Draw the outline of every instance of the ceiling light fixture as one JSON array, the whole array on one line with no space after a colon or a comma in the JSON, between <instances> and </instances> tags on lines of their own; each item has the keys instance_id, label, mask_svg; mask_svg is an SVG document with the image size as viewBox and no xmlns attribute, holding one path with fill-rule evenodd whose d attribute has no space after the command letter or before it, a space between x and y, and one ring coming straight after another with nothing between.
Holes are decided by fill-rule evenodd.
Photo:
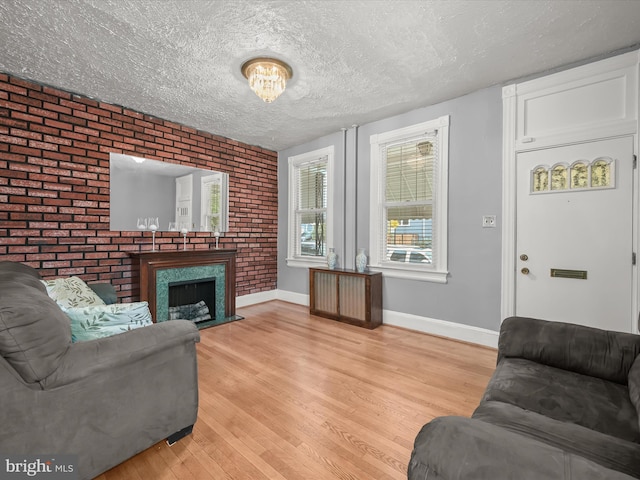
<instances>
[{"instance_id":1,"label":"ceiling light fixture","mask_svg":"<svg viewBox=\"0 0 640 480\"><path fill-rule=\"evenodd\" d=\"M291 78L293 74L291 67L278 59L260 57L249 60L242 65L241 70L243 75L248 79L250 88L266 103L270 103L280 96L285 89L287 80Z\"/></svg>"}]
</instances>

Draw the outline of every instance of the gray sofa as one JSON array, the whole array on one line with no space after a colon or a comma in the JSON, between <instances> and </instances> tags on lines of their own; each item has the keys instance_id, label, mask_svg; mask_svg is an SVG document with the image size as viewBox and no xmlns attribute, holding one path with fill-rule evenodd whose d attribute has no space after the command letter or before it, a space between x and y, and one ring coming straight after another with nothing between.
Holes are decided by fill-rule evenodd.
<instances>
[{"instance_id":1,"label":"gray sofa","mask_svg":"<svg viewBox=\"0 0 640 480\"><path fill-rule=\"evenodd\" d=\"M408 479L413 480L479 480L604 479L611 480L640 478L640 429L638 415L640 408L640 336L596 329L577 325L526 318L512 317L503 322L500 333L497 366L480 403L471 418L455 417L439 417L424 426L416 438L408 469Z\"/></svg>"},{"instance_id":2,"label":"gray sofa","mask_svg":"<svg viewBox=\"0 0 640 480\"><path fill-rule=\"evenodd\" d=\"M80 479L92 478L167 437L171 443L189 433L196 419L198 406L197 367L195 343L199 341L198 329L190 322L180 320L155 324L106 338L72 344L69 320L55 302L49 298L36 270L20 263L0 262L0 426L0 452L4 455L43 455L68 454L77 455L76 471ZM99 293L114 300L113 292L103 285L94 289Z\"/></svg>"}]
</instances>

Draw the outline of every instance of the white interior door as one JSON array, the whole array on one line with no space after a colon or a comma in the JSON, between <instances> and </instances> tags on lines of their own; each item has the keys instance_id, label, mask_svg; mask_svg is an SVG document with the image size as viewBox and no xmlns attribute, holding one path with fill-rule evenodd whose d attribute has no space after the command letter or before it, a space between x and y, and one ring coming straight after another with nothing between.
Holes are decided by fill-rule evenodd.
<instances>
[{"instance_id":1,"label":"white interior door","mask_svg":"<svg viewBox=\"0 0 640 480\"><path fill-rule=\"evenodd\" d=\"M176 223L178 230L185 228L191 232L194 228L192 219L193 201L193 174L186 175L176 178Z\"/></svg>"},{"instance_id":2,"label":"white interior door","mask_svg":"<svg viewBox=\"0 0 640 480\"><path fill-rule=\"evenodd\" d=\"M527 152L517 153L516 284L515 315L567 322L626 332L632 332L633 218L633 137L616 138Z\"/></svg>"}]
</instances>

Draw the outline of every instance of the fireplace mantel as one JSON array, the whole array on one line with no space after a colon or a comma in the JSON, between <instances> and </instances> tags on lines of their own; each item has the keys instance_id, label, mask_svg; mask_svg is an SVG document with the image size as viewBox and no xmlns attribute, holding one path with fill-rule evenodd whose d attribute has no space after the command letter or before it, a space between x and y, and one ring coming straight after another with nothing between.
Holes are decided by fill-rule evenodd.
<instances>
[{"instance_id":1,"label":"fireplace mantel","mask_svg":"<svg viewBox=\"0 0 640 480\"><path fill-rule=\"evenodd\" d=\"M138 275L137 283L139 287L140 301L148 301L150 312L155 323L158 309L156 303L157 298L156 285L156 273L159 271L178 268L193 267L222 264L225 268L225 317L230 318L235 316L236 284L236 270L235 265L236 249L211 249L209 250L185 250L131 253L134 263L133 275ZM132 278L134 285L136 284L136 279Z\"/></svg>"}]
</instances>

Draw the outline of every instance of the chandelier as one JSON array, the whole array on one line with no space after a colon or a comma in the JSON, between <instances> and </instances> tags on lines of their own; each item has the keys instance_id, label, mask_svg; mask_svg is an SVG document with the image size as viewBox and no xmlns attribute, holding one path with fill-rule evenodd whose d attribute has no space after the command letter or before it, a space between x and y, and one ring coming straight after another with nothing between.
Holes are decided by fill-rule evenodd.
<instances>
[{"instance_id":1,"label":"chandelier","mask_svg":"<svg viewBox=\"0 0 640 480\"><path fill-rule=\"evenodd\" d=\"M271 58L254 58L244 63L241 68L243 75L248 79L250 88L266 103L270 103L280 96L285 89L287 80L291 78L293 74L291 67L285 63L279 60Z\"/></svg>"}]
</instances>

